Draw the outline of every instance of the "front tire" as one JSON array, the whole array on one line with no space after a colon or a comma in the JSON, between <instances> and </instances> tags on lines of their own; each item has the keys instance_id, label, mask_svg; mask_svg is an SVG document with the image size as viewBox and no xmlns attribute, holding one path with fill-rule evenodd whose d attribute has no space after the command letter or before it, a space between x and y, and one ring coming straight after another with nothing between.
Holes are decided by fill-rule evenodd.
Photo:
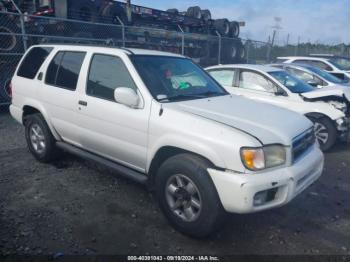
<instances>
[{"instance_id":1,"label":"front tire","mask_svg":"<svg viewBox=\"0 0 350 262\"><path fill-rule=\"evenodd\" d=\"M175 229L187 235L198 238L207 236L217 231L223 220L225 213L214 185L206 169L210 168L210 164L205 160L197 156L190 154L181 154L172 157L165 161L159 169L156 178L156 192L158 201L163 212Z\"/></svg>"},{"instance_id":2,"label":"front tire","mask_svg":"<svg viewBox=\"0 0 350 262\"><path fill-rule=\"evenodd\" d=\"M325 117L315 118L310 116L310 120L314 123L314 128L316 137L320 145L321 151L325 152L332 148L336 142L337 136L337 131L335 126L333 122L329 119Z\"/></svg>"},{"instance_id":3,"label":"front tire","mask_svg":"<svg viewBox=\"0 0 350 262\"><path fill-rule=\"evenodd\" d=\"M25 117L25 135L28 147L30 151L37 160L44 163L48 163L57 158L59 152L55 144L56 142L49 128L41 114L35 114Z\"/></svg>"}]
</instances>

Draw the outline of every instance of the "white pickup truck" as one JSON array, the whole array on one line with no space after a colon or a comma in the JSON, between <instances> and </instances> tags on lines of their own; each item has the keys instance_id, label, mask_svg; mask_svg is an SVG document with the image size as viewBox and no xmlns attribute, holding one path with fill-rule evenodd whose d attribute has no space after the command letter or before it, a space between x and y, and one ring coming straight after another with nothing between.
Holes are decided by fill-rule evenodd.
<instances>
[{"instance_id":1,"label":"white pickup truck","mask_svg":"<svg viewBox=\"0 0 350 262\"><path fill-rule=\"evenodd\" d=\"M189 59L174 54L143 50L63 45L43 45L30 48L20 63L12 80L12 104L9 109L13 117L24 125L28 147L37 160L48 163L63 150L106 165L113 169L119 174L141 183L147 184L155 191L162 210L171 223L178 230L193 237L203 237L217 230L226 212L237 213L250 213L278 207L287 203L318 179L322 173L324 158L315 139L312 123L306 118L294 112L229 94L204 71Z\"/></svg>"}]
</instances>

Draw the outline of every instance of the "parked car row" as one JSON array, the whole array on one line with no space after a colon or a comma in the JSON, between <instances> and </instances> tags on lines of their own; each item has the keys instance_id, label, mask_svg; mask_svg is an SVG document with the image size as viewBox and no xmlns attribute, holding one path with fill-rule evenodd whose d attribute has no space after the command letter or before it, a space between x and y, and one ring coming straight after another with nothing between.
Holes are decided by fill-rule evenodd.
<instances>
[{"instance_id":1,"label":"parked car row","mask_svg":"<svg viewBox=\"0 0 350 262\"><path fill-rule=\"evenodd\" d=\"M273 66L250 65L223 65L206 68L206 70L229 92L236 95L241 95L256 100L261 101L285 108L299 113L310 119L314 124L316 136L320 144L321 150L326 151L333 147L337 140L349 141L350 137L350 88L349 84L337 79L326 73L311 67L302 65L296 66L287 64L283 65L278 64ZM314 80L319 80L319 89L312 86Z\"/></svg>"},{"instance_id":2,"label":"parked car row","mask_svg":"<svg viewBox=\"0 0 350 262\"><path fill-rule=\"evenodd\" d=\"M326 150L332 146L337 135L343 138L349 134L348 107L344 109L343 104L348 105L349 94L344 88L335 92L318 90L276 67L237 65L208 68L209 74L190 59L179 55L149 50L65 45L41 45L31 47L18 65L11 84L12 102L10 109L12 116L25 127L25 135L29 150L38 161L47 163L67 152L104 164L124 176L147 186L154 191L163 212L173 226L182 233L195 237L204 237L214 232L221 226L226 213L245 214L284 206L316 181L322 175L324 159L321 149Z\"/></svg>"}]
</instances>

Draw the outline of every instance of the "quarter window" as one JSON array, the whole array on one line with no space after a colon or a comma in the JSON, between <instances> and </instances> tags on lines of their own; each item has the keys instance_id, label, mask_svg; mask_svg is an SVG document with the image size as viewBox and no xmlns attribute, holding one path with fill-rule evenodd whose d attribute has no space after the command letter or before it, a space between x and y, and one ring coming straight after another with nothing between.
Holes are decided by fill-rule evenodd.
<instances>
[{"instance_id":1,"label":"quarter window","mask_svg":"<svg viewBox=\"0 0 350 262\"><path fill-rule=\"evenodd\" d=\"M46 47L36 47L31 49L25 57L19 69L17 74L18 76L30 79L34 79L34 78L45 60L50 53L53 49L54 48Z\"/></svg>"},{"instance_id":2,"label":"quarter window","mask_svg":"<svg viewBox=\"0 0 350 262\"><path fill-rule=\"evenodd\" d=\"M132 78L123 62L120 58L113 56L107 55L97 54L93 56L90 67L86 91L88 95L97 97L109 100L114 101L114 89L121 87L125 87L130 88L136 90L137 88Z\"/></svg>"},{"instance_id":3,"label":"quarter window","mask_svg":"<svg viewBox=\"0 0 350 262\"><path fill-rule=\"evenodd\" d=\"M58 52L55 57L51 62L48 68L46 76L46 83L52 85L66 89L74 91L76 89L80 71L83 61L85 57L86 53L80 52L70 52Z\"/></svg>"},{"instance_id":4,"label":"quarter window","mask_svg":"<svg viewBox=\"0 0 350 262\"><path fill-rule=\"evenodd\" d=\"M235 77L235 71L233 70L212 70L214 71L209 71L209 74L219 83L223 86L228 86L232 87Z\"/></svg>"}]
</instances>

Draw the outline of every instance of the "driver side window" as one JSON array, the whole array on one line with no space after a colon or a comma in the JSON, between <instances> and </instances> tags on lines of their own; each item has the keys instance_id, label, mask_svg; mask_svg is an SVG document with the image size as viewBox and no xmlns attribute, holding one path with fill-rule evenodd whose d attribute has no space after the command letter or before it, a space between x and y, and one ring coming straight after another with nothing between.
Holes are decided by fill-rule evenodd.
<instances>
[{"instance_id":1,"label":"driver side window","mask_svg":"<svg viewBox=\"0 0 350 262\"><path fill-rule=\"evenodd\" d=\"M122 60L118 57L112 56L111 55L95 54L91 61L87 84L86 91L87 95L96 97L107 100L114 101L114 89L121 87L125 87L137 90L137 88L134 82Z\"/></svg>"},{"instance_id":2,"label":"driver side window","mask_svg":"<svg viewBox=\"0 0 350 262\"><path fill-rule=\"evenodd\" d=\"M249 71L242 71L240 75L240 88L254 90L263 92L274 93L277 91L277 87L270 81L263 76L257 73Z\"/></svg>"}]
</instances>

